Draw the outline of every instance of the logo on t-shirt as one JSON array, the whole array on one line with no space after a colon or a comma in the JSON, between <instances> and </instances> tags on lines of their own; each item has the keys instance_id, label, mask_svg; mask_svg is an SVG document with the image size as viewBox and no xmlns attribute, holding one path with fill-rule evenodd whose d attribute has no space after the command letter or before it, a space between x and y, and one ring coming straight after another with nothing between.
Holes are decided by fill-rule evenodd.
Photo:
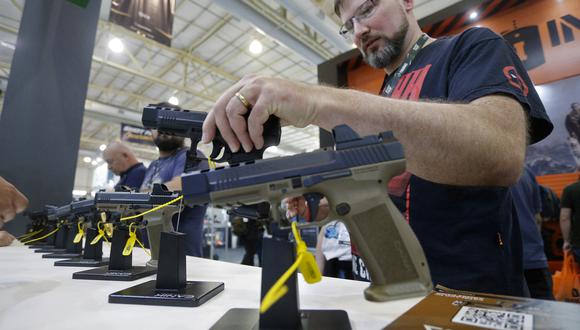
<instances>
[{"instance_id":1,"label":"logo on t-shirt","mask_svg":"<svg viewBox=\"0 0 580 330\"><path fill-rule=\"evenodd\" d=\"M413 71L402 76L398 82L391 96L391 98L412 100L415 101L419 99L420 93L426 77L432 65L430 64L422 68L414 71Z\"/></svg>"},{"instance_id":2,"label":"logo on t-shirt","mask_svg":"<svg viewBox=\"0 0 580 330\"><path fill-rule=\"evenodd\" d=\"M524 81L513 66L506 66L503 70L504 75L507 79L510 84L511 85L520 90L521 90L524 96L527 96L529 91L528 87Z\"/></svg>"}]
</instances>

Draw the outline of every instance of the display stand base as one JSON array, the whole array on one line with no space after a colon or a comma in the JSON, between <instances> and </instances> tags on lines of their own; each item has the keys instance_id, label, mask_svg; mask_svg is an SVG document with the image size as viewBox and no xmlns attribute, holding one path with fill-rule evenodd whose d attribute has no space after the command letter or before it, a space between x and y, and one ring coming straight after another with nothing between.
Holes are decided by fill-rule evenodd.
<instances>
[{"instance_id":1,"label":"display stand base","mask_svg":"<svg viewBox=\"0 0 580 330\"><path fill-rule=\"evenodd\" d=\"M73 273L73 279L99 280L122 281L132 281L155 274L157 270L157 268L145 266L133 266L132 268L125 270L109 270L108 266L101 267Z\"/></svg>"},{"instance_id":2,"label":"display stand base","mask_svg":"<svg viewBox=\"0 0 580 330\"><path fill-rule=\"evenodd\" d=\"M342 310L300 310L301 330L311 329L350 330L351 328L349 318L347 312ZM210 329L215 330L235 329L246 330L259 330L259 309L234 308L227 311L217 323L213 325Z\"/></svg>"},{"instance_id":3,"label":"display stand base","mask_svg":"<svg viewBox=\"0 0 580 330\"><path fill-rule=\"evenodd\" d=\"M37 244L26 244L25 242L25 245L29 247L31 249L39 249L54 248L54 245L44 244L41 243Z\"/></svg>"},{"instance_id":4,"label":"display stand base","mask_svg":"<svg viewBox=\"0 0 580 330\"><path fill-rule=\"evenodd\" d=\"M33 251L36 253L61 253L66 252L66 248L40 248Z\"/></svg>"},{"instance_id":5,"label":"display stand base","mask_svg":"<svg viewBox=\"0 0 580 330\"><path fill-rule=\"evenodd\" d=\"M54 265L57 266L62 266L83 267L96 267L105 266L109 264L109 258L95 259L73 258L72 259L62 260L56 261Z\"/></svg>"},{"instance_id":6,"label":"display stand base","mask_svg":"<svg viewBox=\"0 0 580 330\"><path fill-rule=\"evenodd\" d=\"M109 303L135 304L148 305L176 306L181 307L198 307L216 295L224 290L224 282L188 281L185 288L177 291L160 290L156 288L156 281L153 280L113 293L109 295Z\"/></svg>"},{"instance_id":7,"label":"display stand base","mask_svg":"<svg viewBox=\"0 0 580 330\"><path fill-rule=\"evenodd\" d=\"M80 253L73 253L67 252L63 252L61 253L56 253L46 254L42 255L42 258L56 259L60 259L75 258L81 257L82 254Z\"/></svg>"}]
</instances>

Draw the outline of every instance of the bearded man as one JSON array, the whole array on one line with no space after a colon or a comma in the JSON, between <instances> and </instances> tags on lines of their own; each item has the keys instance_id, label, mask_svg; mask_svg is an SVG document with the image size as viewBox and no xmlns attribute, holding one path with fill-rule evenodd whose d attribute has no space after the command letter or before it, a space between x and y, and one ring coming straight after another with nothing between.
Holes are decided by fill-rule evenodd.
<instances>
[{"instance_id":1,"label":"bearded man","mask_svg":"<svg viewBox=\"0 0 580 330\"><path fill-rule=\"evenodd\" d=\"M153 129L152 134L153 139L159 150L159 158L150 164L145 175L140 191L145 192L151 191L153 184L158 183L165 184L170 191L181 191L181 176L185 167L187 150L184 146L184 137L161 134ZM186 234L186 254L191 256L202 257L203 227L203 222L207 207L207 205L201 205L192 207L185 206L180 215L176 214L173 218L173 225L176 231ZM199 170L208 169L208 162L203 159L195 170ZM204 158L204 155L198 149L197 153L199 158Z\"/></svg>"},{"instance_id":2,"label":"bearded man","mask_svg":"<svg viewBox=\"0 0 580 330\"><path fill-rule=\"evenodd\" d=\"M434 39L423 33L413 13L414 0L335 0L335 10L343 24L338 32L357 46L368 64L385 70L386 76L379 96L348 89L304 84L276 78L247 75L222 94L204 122L204 142L211 141L217 129L234 152L242 148L247 151L263 146L263 125L271 114L278 117L286 124L301 127L313 124L329 130L340 124L347 124L361 135L392 131L404 148L407 172L389 183L389 189L400 208L420 242L427 258L433 282L454 289L521 296L527 295L524 284L521 237L511 195L508 187L516 183L522 171L526 145L542 140L550 133L553 127L523 65L511 46L499 35L486 28L471 28L456 36ZM353 265L357 255L353 248Z\"/></svg>"}]
</instances>

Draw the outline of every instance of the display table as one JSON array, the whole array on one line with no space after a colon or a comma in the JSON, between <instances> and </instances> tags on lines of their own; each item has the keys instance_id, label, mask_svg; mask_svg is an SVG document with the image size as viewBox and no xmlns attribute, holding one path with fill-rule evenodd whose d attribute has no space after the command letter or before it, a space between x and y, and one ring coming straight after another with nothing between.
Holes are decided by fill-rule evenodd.
<instances>
[{"instance_id":1,"label":"display table","mask_svg":"<svg viewBox=\"0 0 580 330\"><path fill-rule=\"evenodd\" d=\"M45 259L27 247L2 247L0 251L0 329L96 329L209 329L229 308L259 308L261 268L191 257L187 257L187 280L220 281L225 283L224 291L198 308L108 304L108 294L156 278L153 276L130 282L83 280L72 280L72 273L87 268L65 267L54 267L54 260ZM415 298L383 303L372 303L364 299L363 291L369 283L323 277L321 282L310 286L298 275L301 309L341 309L347 311L354 329L381 329L418 302L421 298ZM133 265L144 265L149 258L142 249L134 249Z\"/></svg>"}]
</instances>

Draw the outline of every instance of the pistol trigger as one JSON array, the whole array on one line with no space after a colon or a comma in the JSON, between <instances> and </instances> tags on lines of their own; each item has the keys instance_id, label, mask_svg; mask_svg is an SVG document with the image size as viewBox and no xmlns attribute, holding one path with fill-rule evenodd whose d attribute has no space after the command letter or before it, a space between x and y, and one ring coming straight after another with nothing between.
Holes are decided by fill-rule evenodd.
<instances>
[{"instance_id":1,"label":"pistol trigger","mask_svg":"<svg viewBox=\"0 0 580 330\"><path fill-rule=\"evenodd\" d=\"M210 158L213 159L217 158L219 155L223 147L223 145L217 141L214 140L212 144L212 151L210 155Z\"/></svg>"},{"instance_id":2,"label":"pistol trigger","mask_svg":"<svg viewBox=\"0 0 580 330\"><path fill-rule=\"evenodd\" d=\"M310 215L310 219L306 219L310 222L316 221L316 219L319 207L320 200L324 197L323 195L319 193L314 192L312 193L307 193L303 194L303 196L306 200L308 204L308 207Z\"/></svg>"},{"instance_id":3,"label":"pistol trigger","mask_svg":"<svg viewBox=\"0 0 580 330\"><path fill-rule=\"evenodd\" d=\"M233 153L232 152L227 145L223 147L223 152L222 157L218 158L220 159L216 159L213 161L220 163L228 161L232 158Z\"/></svg>"}]
</instances>

